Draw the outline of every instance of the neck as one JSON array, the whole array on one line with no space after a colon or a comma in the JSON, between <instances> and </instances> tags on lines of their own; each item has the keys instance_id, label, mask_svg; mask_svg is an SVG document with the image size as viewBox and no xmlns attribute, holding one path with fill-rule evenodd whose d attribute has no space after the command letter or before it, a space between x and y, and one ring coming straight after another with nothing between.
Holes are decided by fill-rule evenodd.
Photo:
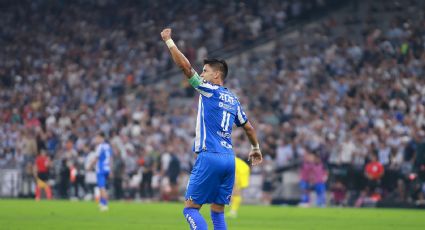
<instances>
[{"instance_id":1,"label":"neck","mask_svg":"<svg viewBox=\"0 0 425 230\"><path fill-rule=\"evenodd\" d=\"M212 83L218 85L223 86L224 84L222 80L220 79L216 79L218 80L213 79Z\"/></svg>"}]
</instances>

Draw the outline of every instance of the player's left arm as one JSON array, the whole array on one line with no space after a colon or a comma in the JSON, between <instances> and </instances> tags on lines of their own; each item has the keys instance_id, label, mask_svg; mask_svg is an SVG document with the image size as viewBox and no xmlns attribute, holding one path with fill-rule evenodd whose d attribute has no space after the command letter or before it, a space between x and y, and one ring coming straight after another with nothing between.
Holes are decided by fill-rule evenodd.
<instances>
[{"instance_id":1,"label":"player's left arm","mask_svg":"<svg viewBox=\"0 0 425 230\"><path fill-rule=\"evenodd\" d=\"M242 126L251 144L251 151L249 154L249 161L250 161L252 165L257 165L261 163L262 161L262 154L259 146L259 142L257 138L256 132L254 128L250 122L249 121L245 121L247 122Z\"/></svg>"},{"instance_id":2,"label":"player's left arm","mask_svg":"<svg viewBox=\"0 0 425 230\"><path fill-rule=\"evenodd\" d=\"M236 126L241 127L243 128L251 144L251 151L249 154L249 160L253 166L261 163L262 161L262 154L259 146L259 142L257 138L255 130L251 123L249 122L247 117L241 105L238 100L235 122Z\"/></svg>"}]
</instances>

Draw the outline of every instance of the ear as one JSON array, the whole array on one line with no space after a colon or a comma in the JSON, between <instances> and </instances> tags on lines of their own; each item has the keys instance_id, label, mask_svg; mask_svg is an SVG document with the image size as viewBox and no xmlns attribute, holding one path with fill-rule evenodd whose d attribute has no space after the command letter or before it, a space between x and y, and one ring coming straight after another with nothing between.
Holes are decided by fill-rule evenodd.
<instances>
[{"instance_id":1,"label":"ear","mask_svg":"<svg viewBox=\"0 0 425 230\"><path fill-rule=\"evenodd\" d=\"M214 79L220 79L221 78L221 74L220 71L215 71L214 75Z\"/></svg>"}]
</instances>

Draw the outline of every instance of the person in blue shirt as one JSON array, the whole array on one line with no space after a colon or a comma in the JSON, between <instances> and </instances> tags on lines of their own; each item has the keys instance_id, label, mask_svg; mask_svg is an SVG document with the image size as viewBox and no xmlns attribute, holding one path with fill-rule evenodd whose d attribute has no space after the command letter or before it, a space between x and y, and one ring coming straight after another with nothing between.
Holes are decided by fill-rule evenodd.
<instances>
[{"instance_id":1,"label":"person in blue shirt","mask_svg":"<svg viewBox=\"0 0 425 230\"><path fill-rule=\"evenodd\" d=\"M106 141L103 133L99 133L95 138L95 142L97 146L96 149L96 156L92 164L92 168L95 163L96 168L96 172L97 184L100 192L100 196L99 207L101 211L108 211L108 194L107 189L111 166L112 160L111 162L112 154L112 149L109 143Z\"/></svg>"},{"instance_id":2,"label":"person in blue shirt","mask_svg":"<svg viewBox=\"0 0 425 230\"><path fill-rule=\"evenodd\" d=\"M224 208L230 201L235 178L235 158L231 138L233 124L243 128L251 144L252 148L248 158L253 166L261 163L262 157L255 131L248 119L238 99L233 93L223 86L228 70L227 64L224 60L212 59L205 60L203 70L200 76L192 67L188 60L178 49L171 38L171 28L166 28L161 33L161 37L168 47L174 61L181 69L191 85L200 93L198 105L198 111L196 121L196 134L193 149L197 156L195 164L190 176L185 196L185 206L183 213L191 229L203 230L208 228L206 222L199 211L203 204L211 204L211 217L215 230L227 229L224 214Z\"/></svg>"}]
</instances>

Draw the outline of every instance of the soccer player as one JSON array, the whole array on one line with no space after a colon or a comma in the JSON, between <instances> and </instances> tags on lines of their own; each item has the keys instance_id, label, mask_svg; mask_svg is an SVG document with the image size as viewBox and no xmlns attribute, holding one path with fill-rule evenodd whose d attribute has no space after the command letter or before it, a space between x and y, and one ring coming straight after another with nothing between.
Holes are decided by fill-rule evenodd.
<instances>
[{"instance_id":1,"label":"soccer player","mask_svg":"<svg viewBox=\"0 0 425 230\"><path fill-rule=\"evenodd\" d=\"M48 156L47 157L46 152L43 148L43 150L41 150L35 161L35 168L36 185L35 198L37 201L40 200L41 196L41 190L44 190L47 198L49 201L52 197L52 192L50 187L48 183L49 175L50 160Z\"/></svg>"},{"instance_id":2,"label":"soccer player","mask_svg":"<svg viewBox=\"0 0 425 230\"><path fill-rule=\"evenodd\" d=\"M234 186L233 191L230 208L230 212L226 214L228 215L227 216L231 218L235 218L237 217L237 213L241 203L242 203L242 198L241 194L243 190L249 186L250 167L249 166L246 162L241 159L237 157L235 159L235 171L236 169L235 178L235 182Z\"/></svg>"},{"instance_id":3,"label":"soccer player","mask_svg":"<svg viewBox=\"0 0 425 230\"><path fill-rule=\"evenodd\" d=\"M92 164L93 169L93 164L96 164L96 169L97 185L99 189L100 193L100 200L99 205L100 211L108 211L108 201L107 184L110 172L111 167L112 149L109 143L106 141L103 133L99 133L95 138L95 142L97 146L96 149L96 156Z\"/></svg>"},{"instance_id":4,"label":"soccer player","mask_svg":"<svg viewBox=\"0 0 425 230\"><path fill-rule=\"evenodd\" d=\"M228 70L226 62L222 60L212 59L205 60L202 75L197 74L187 59L179 50L171 38L171 28L166 28L161 32L161 36L168 48L174 61L181 69L191 85L200 93L198 107L195 139L193 149L197 156L195 164L190 176L185 196L185 206L183 213L192 230L195 229L200 230L207 229L207 223L199 212L203 204L211 204L211 217L215 230L227 229L224 214L224 206L230 202L235 176L235 157L232 148L231 135L233 123L243 128L252 146L249 159L254 166L262 162L262 156L254 129L248 120L236 96L223 86Z\"/></svg>"}]
</instances>

